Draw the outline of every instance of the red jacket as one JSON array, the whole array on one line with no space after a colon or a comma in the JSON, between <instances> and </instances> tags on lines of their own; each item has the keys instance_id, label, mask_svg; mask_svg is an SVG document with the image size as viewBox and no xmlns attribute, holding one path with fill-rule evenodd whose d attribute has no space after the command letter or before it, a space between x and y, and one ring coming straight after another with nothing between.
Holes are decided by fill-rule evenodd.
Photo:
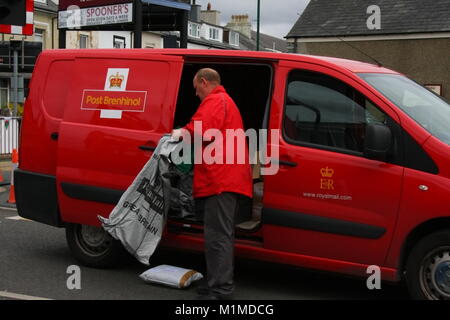
<instances>
[{"instance_id":1,"label":"red jacket","mask_svg":"<svg viewBox=\"0 0 450 320\"><path fill-rule=\"evenodd\" d=\"M248 160L248 151L246 139L244 144L238 145L237 140L235 139L233 151L231 144L229 152L222 152L227 149L226 129L239 129L244 130L243 123L240 113L235 103L226 92L223 86L218 86L204 99L188 125L183 127L189 131L193 140L195 134L199 134L203 137L204 132L209 129L216 129L221 132L223 139L223 144L219 145L221 141L213 141L214 146L218 152L217 154L213 152L213 156L220 156L222 164L216 163L206 164L204 156L202 159L202 164L194 164L193 193L194 198L204 197L219 194L223 192L232 192L252 197L252 176L251 167ZM238 148L245 156L245 164L237 164ZM226 153L230 154L232 150L235 156L233 160L234 164L226 164ZM202 125L202 132L194 132L194 121L201 121ZM202 154L205 149L213 150L213 147L203 143ZM198 151L195 155L199 155Z\"/></svg>"}]
</instances>

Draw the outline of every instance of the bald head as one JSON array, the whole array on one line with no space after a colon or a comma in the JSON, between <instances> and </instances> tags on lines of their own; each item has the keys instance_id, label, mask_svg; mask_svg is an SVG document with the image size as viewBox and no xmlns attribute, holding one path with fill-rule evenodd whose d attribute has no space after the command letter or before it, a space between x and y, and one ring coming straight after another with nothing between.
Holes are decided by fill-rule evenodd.
<instances>
[{"instance_id":1,"label":"bald head","mask_svg":"<svg viewBox=\"0 0 450 320\"><path fill-rule=\"evenodd\" d=\"M193 81L193 85L197 95L202 102L211 92L211 91L221 84L221 79L219 73L213 69L209 68L203 68L198 71L194 77Z\"/></svg>"},{"instance_id":2,"label":"bald head","mask_svg":"<svg viewBox=\"0 0 450 320\"><path fill-rule=\"evenodd\" d=\"M201 68L196 74L194 78L195 79L198 81L202 79L202 78L209 82L219 85L221 84L221 79L219 74L216 70L209 68Z\"/></svg>"}]
</instances>

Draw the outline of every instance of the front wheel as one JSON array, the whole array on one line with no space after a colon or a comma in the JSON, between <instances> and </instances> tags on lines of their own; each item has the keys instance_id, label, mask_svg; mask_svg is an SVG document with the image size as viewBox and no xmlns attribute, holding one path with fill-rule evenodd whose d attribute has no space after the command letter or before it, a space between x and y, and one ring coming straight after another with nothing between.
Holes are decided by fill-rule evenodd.
<instances>
[{"instance_id":1,"label":"front wheel","mask_svg":"<svg viewBox=\"0 0 450 320\"><path fill-rule=\"evenodd\" d=\"M66 236L67 242L73 256L82 264L89 267L98 268L108 268L115 267L124 262L129 256L121 243L113 238L102 228L92 226L76 224L69 224L66 228Z\"/></svg>"},{"instance_id":2,"label":"front wheel","mask_svg":"<svg viewBox=\"0 0 450 320\"><path fill-rule=\"evenodd\" d=\"M412 250L407 262L406 271L406 280L411 297L415 299L440 300L450 300L450 229L445 229L431 234L422 239Z\"/></svg>"}]
</instances>

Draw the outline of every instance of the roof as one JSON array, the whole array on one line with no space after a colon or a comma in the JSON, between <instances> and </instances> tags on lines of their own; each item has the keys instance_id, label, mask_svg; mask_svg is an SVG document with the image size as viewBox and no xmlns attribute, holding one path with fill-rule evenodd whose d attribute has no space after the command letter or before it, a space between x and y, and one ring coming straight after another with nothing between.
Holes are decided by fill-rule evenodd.
<instances>
[{"instance_id":1,"label":"roof","mask_svg":"<svg viewBox=\"0 0 450 320\"><path fill-rule=\"evenodd\" d=\"M286 40L278 38L262 33L260 33L260 48L279 51L282 52L287 52L287 44ZM256 47L256 42L257 32L252 30L251 33L252 40L253 40L255 44L255 49Z\"/></svg>"},{"instance_id":2,"label":"roof","mask_svg":"<svg viewBox=\"0 0 450 320\"><path fill-rule=\"evenodd\" d=\"M276 52L287 52L287 44L286 40L278 38L262 33L260 33L260 51L270 51L274 50ZM251 39L240 33L239 38L240 43L244 49L249 50L256 50L256 31L251 30Z\"/></svg>"},{"instance_id":3,"label":"roof","mask_svg":"<svg viewBox=\"0 0 450 320\"><path fill-rule=\"evenodd\" d=\"M298 37L302 38L313 37L322 37L345 36L402 34L417 33L450 32L450 9L449 0L336 0L332 1L326 0L311 0L301 16L287 35L286 38ZM367 8L372 5L379 5L381 13L381 30L369 30L366 23L372 13L367 13Z\"/></svg>"},{"instance_id":4,"label":"roof","mask_svg":"<svg viewBox=\"0 0 450 320\"><path fill-rule=\"evenodd\" d=\"M182 56L186 58L190 57L211 57L219 60L228 59L237 59L242 58L246 60L253 59L259 61L270 61L287 60L321 65L336 69L346 70L352 73L366 72L369 73L384 73L399 74L396 72L386 68L367 63L356 61L329 57L305 55L282 53L277 53L258 51L228 50L209 50L187 49L94 49L57 49L55 50L45 50L46 55L71 56L87 57L94 56L122 57L129 58L148 57L149 54L164 55Z\"/></svg>"},{"instance_id":5,"label":"roof","mask_svg":"<svg viewBox=\"0 0 450 320\"><path fill-rule=\"evenodd\" d=\"M203 38L196 38L189 36L188 37L188 42L200 45L208 46L210 48L216 48L232 50L239 50L239 47L236 47L231 45L227 43L212 40L208 40Z\"/></svg>"}]
</instances>

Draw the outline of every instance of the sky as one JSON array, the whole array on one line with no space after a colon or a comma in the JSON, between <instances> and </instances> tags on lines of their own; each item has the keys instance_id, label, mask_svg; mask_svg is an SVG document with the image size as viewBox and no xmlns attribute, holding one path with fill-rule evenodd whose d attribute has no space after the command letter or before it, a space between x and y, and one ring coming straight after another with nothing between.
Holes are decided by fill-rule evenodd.
<instances>
[{"instance_id":1,"label":"sky","mask_svg":"<svg viewBox=\"0 0 450 320\"><path fill-rule=\"evenodd\" d=\"M260 15L261 13L260 28L261 32L267 34L280 38L286 36L296 22L306 6L309 0L260 0ZM221 12L221 25L224 25L231 20L231 15L248 14L254 30L256 31L257 9L257 0L196 0L196 4L202 5L202 10L206 10L207 3L210 2L213 10L217 10Z\"/></svg>"},{"instance_id":2,"label":"sky","mask_svg":"<svg viewBox=\"0 0 450 320\"><path fill-rule=\"evenodd\" d=\"M260 0L260 9L261 19L260 24L261 32L270 35L280 38L286 36L293 26L310 0ZM257 9L257 0L196 0L196 4L201 5L202 10L206 10L208 2L211 3L212 10L217 10L221 12L221 25L224 25L231 20L232 15L248 14L254 30L256 31ZM52 1L58 4L57 0Z\"/></svg>"}]
</instances>

